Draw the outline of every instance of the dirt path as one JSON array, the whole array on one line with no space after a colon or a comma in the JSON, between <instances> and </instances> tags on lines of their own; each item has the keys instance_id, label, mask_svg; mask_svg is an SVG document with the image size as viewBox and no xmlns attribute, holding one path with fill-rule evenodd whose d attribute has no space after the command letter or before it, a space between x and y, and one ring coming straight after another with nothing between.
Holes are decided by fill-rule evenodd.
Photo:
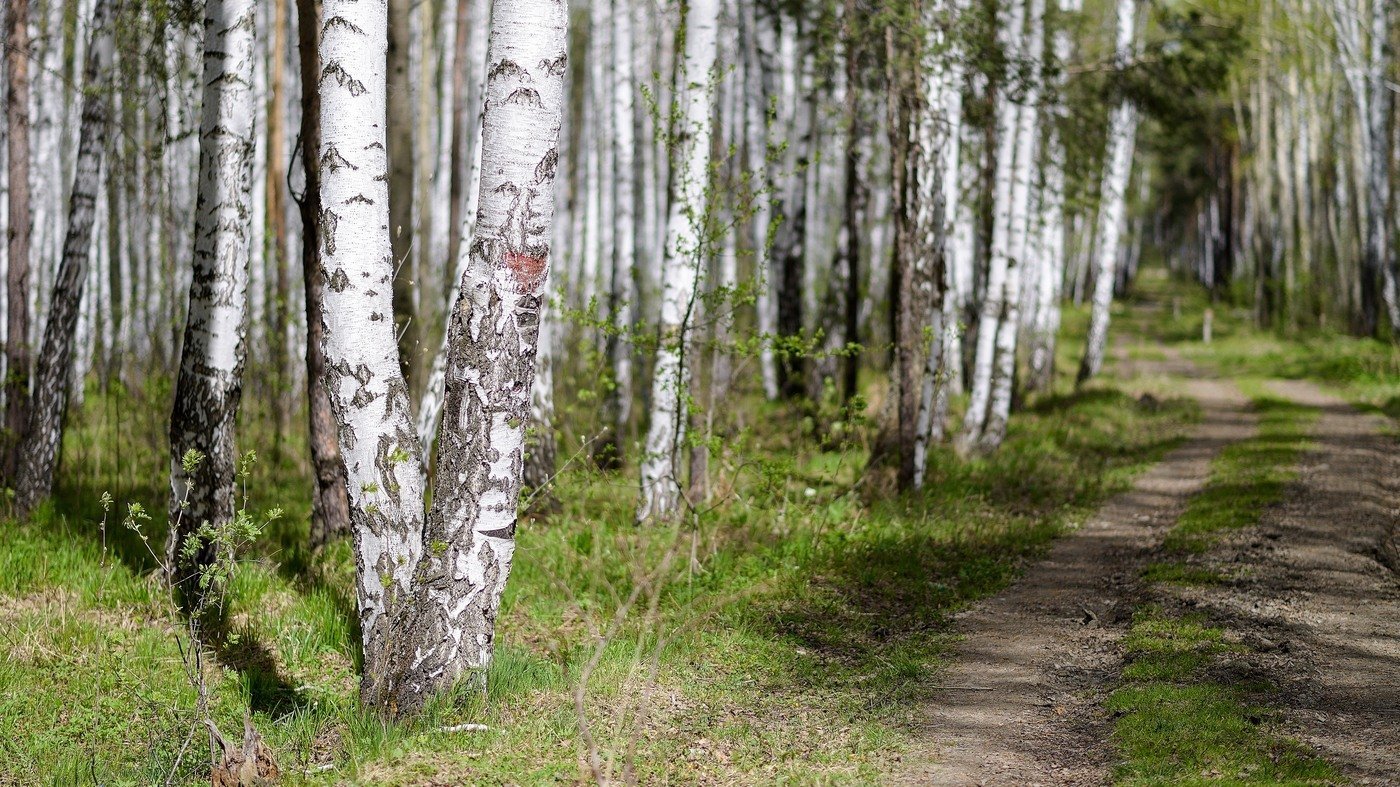
<instances>
[{"instance_id":1,"label":"dirt path","mask_svg":"<svg viewBox=\"0 0 1400 787\"><path fill-rule=\"evenodd\" d=\"M1287 733L1311 746L1350 777L1364 784L1400 784L1400 577L1381 562L1394 538L1400 502L1400 456L1383 417L1363 414L1308 382L1280 381L1269 386L1278 396L1319 409L1310 449L1301 462L1299 478L1283 502L1267 511L1258 527L1242 532L1212 552L1212 559L1231 582L1179 593L1242 636L1253 652L1249 666L1279 686L1278 700Z\"/></svg>"},{"instance_id":2,"label":"dirt path","mask_svg":"<svg viewBox=\"0 0 1400 787\"><path fill-rule=\"evenodd\" d=\"M1396 552L1400 501L1400 455L1385 418L1360 413L1310 383L1290 381L1270 384L1277 395L1321 411L1298 478L1281 503L1265 512L1259 526L1236 533L1211 550L1208 560L1228 580L1215 586L1155 588L1185 606L1200 609L1250 647L1235 665L1239 679L1264 678L1275 685L1285 733L1306 743L1360 784L1400 784L1400 578ZM1011 589L962 615L958 628L966 635L950 668L937 679L944 688L926 710L933 751L899 783L943 785L1092 785L1109 783L1113 749L1102 705L1121 668L1118 644L1141 592L1138 577L1162 536L1207 479L1210 461L1225 444L1251 436L1255 426L1242 395L1229 383L1192 378L1189 364L1169 359L1135 371L1187 377L1186 392L1200 400L1204 419L1192 438L1141 477L1131 490L1111 500L1077 532L1063 539Z\"/></svg>"},{"instance_id":3,"label":"dirt path","mask_svg":"<svg viewBox=\"0 0 1400 787\"><path fill-rule=\"evenodd\" d=\"M1106 783L1112 754L1108 726L1099 708L1119 671L1118 643L1129 621L1135 589L1150 552L1206 480L1210 461L1224 446L1253 434L1254 421L1241 394L1230 383L1189 377L1184 389L1201 403L1202 420L1191 438L1139 478L1132 489L1110 500L1074 534L1062 539L1009 590L962 615L958 627L965 634L950 668L937 678L943 688L926 710L933 751L897 782L928 785L1062 785ZM1190 365L1171 359L1141 365L1140 372L1190 377Z\"/></svg>"}]
</instances>

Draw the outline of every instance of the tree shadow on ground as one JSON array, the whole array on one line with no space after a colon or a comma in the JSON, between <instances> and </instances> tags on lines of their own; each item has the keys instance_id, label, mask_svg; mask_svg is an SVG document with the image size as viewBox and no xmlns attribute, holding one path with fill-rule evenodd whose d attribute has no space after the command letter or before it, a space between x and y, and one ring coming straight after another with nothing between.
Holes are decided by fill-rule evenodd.
<instances>
[{"instance_id":1,"label":"tree shadow on ground","mask_svg":"<svg viewBox=\"0 0 1400 787\"><path fill-rule=\"evenodd\" d=\"M1146 466L1180 443L1179 431L1166 425L1191 421L1194 405L1184 401L1140 399L1110 388L1091 388L1038 400L1014 426L1000 452L967 462L944 446L930 454L928 479L922 492L868 501L869 513L855 530L825 534L790 573L790 587L754 609L757 626L806 650L815 656L803 683L842 690L858 697L862 712L896 711L929 696L936 687L931 673L953 640L951 616L972 602L1003 590L1070 522L1085 515L1130 481L1126 468Z\"/></svg>"}]
</instances>

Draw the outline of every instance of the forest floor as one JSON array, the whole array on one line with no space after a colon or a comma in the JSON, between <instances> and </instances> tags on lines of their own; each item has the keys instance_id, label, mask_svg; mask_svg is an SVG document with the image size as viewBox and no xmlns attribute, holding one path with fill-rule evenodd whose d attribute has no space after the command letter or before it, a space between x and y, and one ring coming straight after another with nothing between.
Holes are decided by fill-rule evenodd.
<instances>
[{"instance_id":1,"label":"forest floor","mask_svg":"<svg viewBox=\"0 0 1400 787\"><path fill-rule=\"evenodd\" d=\"M1221 379L1211 363L1192 363L1170 344L1133 359L1120 346L1117 374L1128 383L1141 376L1198 401L1203 415L1192 436L1055 546L1007 590L957 616L961 639L936 675L937 693L925 704L929 749L898 776L899 783L945 785L1091 785L1115 783L1390 784L1400 782L1400 591L1397 560L1400 471L1393 420L1358 408L1307 380ZM1195 356L1216 361L1207 347L1196 347ZM1161 303L1138 310L1161 315Z\"/></svg>"},{"instance_id":2,"label":"forest floor","mask_svg":"<svg viewBox=\"0 0 1400 787\"><path fill-rule=\"evenodd\" d=\"M1398 555L1395 519L1400 480L1393 419L1400 415L1400 352L1394 345L1325 333L1282 336L1249 328L1248 316L1217 305L1214 343L1199 341L1205 298L1185 285L1144 274L1137 294L1114 307L1115 359L1101 379L1076 391L1071 380L1086 315L1067 311L1056 390L1022 403L999 453L969 462L940 447L922 492L896 496L891 473L866 467L882 376L871 375L870 399L851 411L748 400L726 412L725 438L712 457L713 505L682 528L634 528L635 477L569 458L555 490L558 506L523 521L486 694L443 703L412 724L388 724L359 708L350 546L308 552L305 451L254 395L240 422L240 442L266 456L239 496L255 514L278 506L286 511L240 563L228 593L224 635L204 664L213 719L228 733L249 715L277 757L286 784L522 785L615 781L649 784L1319 784L1394 780L1397 763ZM5 522L0 545L0 785L209 783L183 629L141 535L121 526L128 502L164 509L168 382L90 391L66 439L59 495L28 522ZM562 365L561 446L577 446L588 432L596 370L583 362ZM162 544L162 523L150 522L150 544Z\"/></svg>"}]
</instances>

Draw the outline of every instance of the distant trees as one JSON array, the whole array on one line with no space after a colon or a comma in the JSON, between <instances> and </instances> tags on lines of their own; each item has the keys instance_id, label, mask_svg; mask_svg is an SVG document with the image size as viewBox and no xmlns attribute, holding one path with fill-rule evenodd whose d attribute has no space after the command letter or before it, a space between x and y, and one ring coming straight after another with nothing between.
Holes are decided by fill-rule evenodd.
<instances>
[{"instance_id":1,"label":"distant trees","mask_svg":"<svg viewBox=\"0 0 1400 787\"><path fill-rule=\"evenodd\" d=\"M1075 0L831 0L802 4L585 0L449 0L433 3L295 0L299 79L294 79L288 4L211 0L205 8L159 0L106 25L114 0L93 0L94 17L68 13L84 3L5 4L5 477L26 507L46 496L61 447L63 415L91 380L108 396L143 396L171 407L173 551L202 523L228 517L235 417L273 416L278 459L312 474L311 545L354 532L368 702L400 714L489 661L499 594L510 568L521 483L539 493L576 458L636 486L636 520L668 519L701 498L721 506L725 475L751 472L735 453L773 428L829 450L859 449L906 491L920 488L942 461L998 450L1022 401L1064 388L1054 364L1062 301L1088 302L1089 324L1078 379L1091 380L1106 362L1113 298L1130 285L1138 260L1158 260L1282 330L1314 324L1391 337L1400 314L1394 249L1393 2L1359 0L1290 4L1273 0L1227 9L1081 5ZM179 460L189 448L208 457L188 479ZM303 286L294 287L288 260L300 248ZM582 27L566 39L567 13Z\"/></svg>"}]
</instances>

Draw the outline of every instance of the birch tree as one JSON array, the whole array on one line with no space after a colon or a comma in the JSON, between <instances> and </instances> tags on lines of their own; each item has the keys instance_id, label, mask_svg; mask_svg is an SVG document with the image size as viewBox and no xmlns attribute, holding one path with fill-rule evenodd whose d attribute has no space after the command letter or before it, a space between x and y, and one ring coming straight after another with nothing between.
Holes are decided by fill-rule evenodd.
<instances>
[{"instance_id":1,"label":"birch tree","mask_svg":"<svg viewBox=\"0 0 1400 787\"><path fill-rule=\"evenodd\" d=\"M922 87L924 106L918 129L918 146L922 164L918 179L921 212L917 223L920 240L931 257L927 322L930 329L919 391L920 397L912 461L912 487L921 488L926 474L928 445L942 436L951 377L949 364L960 352L958 337L958 298L955 250L946 242L961 199L960 176L963 71L961 46L950 32L966 3L940 0L925 5L923 22L926 32Z\"/></svg>"},{"instance_id":2,"label":"birch tree","mask_svg":"<svg viewBox=\"0 0 1400 787\"><path fill-rule=\"evenodd\" d=\"M212 0L205 8L204 94L200 136L199 192L196 209L192 274L180 367L170 424L171 460L170 520L173 524L167 546L167 565L173 567L169 582L191 599L199 592L195 586L183 587L199 568L183 558L186 542L202 524L223 525L234 513L234 484L237 461L234 428L238 410L246 351L248 264L250 254L255 100L253 85L255 0ZM188 474L182 460L193 449L205 458ZM195 562L201 566L213 559L212 545L202 544Z\"/></svg>"},{"instance_id":3,"label":"birch tree","mask_svg":"<svg viewBox=\"0 0 1400 787\"><path fill-rule=\"evenodd\" d=\"M383 706L382 681L388 679L392 616L412 594L412 577L422 552L423 508L422 450L414 430L394 325L393 290L396 263L391 246L386 129L387 0L324 0L319 75L321 141L317 153L321 179L321 205L317 224L323 275L326 383L345 467L356 556L356 585L364 652L362 695L369 704Z\"/></svg>"},{"instance_id":4,"label":"birch tree","mask_svg":"<svg viewBox=\"0 0 1400 787\"><path fill-rule=\"evenodd\" d=\"M1126 214L1126 193L1129 183L1137 123L1136 108L1125 97L1112 110L1109 118L1108 149L1100 196L1094 267L1095 273L1090 322L1085 348L1076 381L1081 384L1097 374L1102 365L1106 348L1115 275L1115 264L1120 252L1120 241ZM1133 56L1135 23L1135 0L1117 0L1115 51L1115 60L1120 68L1127 66Z\"/></svg>"},{"instance_id":5,"label":"birch tree","mask_svg":"<svg viewBox=\"0 0 1400 787\"><path fill-rule=\"evenodd\" d=\"M663 290L657 355L652 388L650 423L641 464L641 498L637 513L638 521L674 516L680 506L681 447L685 428L690 371L686 354L702 264L706 260L705 241L711 142L710 84L717 53L717 36L720 6L718 0L694 0L686 5L684 58L677 71L675 94L678 110L675 156L677 161L675 194L667 220L667 238L664 251Z\"/></svg>"},{"instance_id":6,"label":"birch tree","mask_svg":"<svg viewBox=\"0 0 1400 787\"><path fill-rule=\"evenodd\" d=\"M82 377L72 374L74 343L87 280L98 196L101 186L102 159L106 147L110 121L109 91L113 46L112 22L113 12L111 0L95 0L90 28L92 39L87 50L83 79L84 88L78 151L62 255L47 316L42 349L38 359L28 427L16 489L19 509L25 512L50 495L61 440L70 385L82 385Z\"/></svg>"},{"instance_id":7,"label":"birch tree","mask_svg":"<svg viewBox=\"0 0 1400 787\"><path fill-rule=\"evenodd\" d=\"M416 568L413 604L404 606L396 623L391 681L383 693L388 706L400 713L417 711L428 697L466 677L482 682L492 658L496 619L511 566L541 319L551 254L550 239L567 58L566 47L567 6L557 0L497 0L493 11L483 121L481 198L467 266L452 315L443 424L439 440L433 502L423 534L427 546Z\"/></svg>"},{"instance_id":8,"label":"birch tree","mask_svg":"<svg viewBox=\"0 0 1400 787\"><path fill-rule=\"evenodd\" d=\"M632 50L631 0L614 0L612 18L612 103L610 108L613 167L610 171L613 186L612 213L613 252L608 301L608 314L612 323L606 337L606 352L612 376L611 387L606 396L605 450L611 452L612 461L620 460L630 418L633 395L632 348L626 334L632 326L634 302L633 273L636 262L636 224L634 118L634 92Z\"/></svg>"},{"instance_id":9,"label":"birch tree","mask_svg":"<svg viewBox=\"0 0 1400 787\"><path fill-rule=\"evenodd\" d=\"M432 695L468 675L482 677L491 659L495 620L511 560L542 300L548 268L558 133L561 125L567 8L556 0L500 0L494 7L483 118L481 198L449 331L444 414L438 446L433 506L425 518L421 447L412 423L391 320L393 261L389 235L384 139L386 3L328 0L322 30L322 251L328 278L325 320L331 399L340 428L356 536L357 583L365 656L362 695L367 703L392 715L412 714Z\"/></svg>"},{"instance_id":10,"label":"birch tree","mask_svg":"<svg viewBox=\"0 0 1400 787\"><path fill-rule=\"evenodd\" d=\"M1012 238L1013 194L1020 108L1003 85L996 101L996 143L993 203L994 215L985 291L980 310L970 398L958 441L963 451L975 448L982 435L990 410L998 332L1004 320ZM1010 0L1005 22L998 28L998 35L1009 62L1016 62L1020 55L1024 33L1026 8L1023 0Z\"/></svg>"},{"instance_id":11,"label":"birch tree","mask_svg":"<svg viewBox=\"0 0 1400 787\"><path fill-rule=\"evenodd\" d=\"M326 361L324 351L324 289L328 280L321 257L321 237L320 102L319 79L320 73L319 40L321 25L318 0L296 0L301 86L300 148L305 187L297 205L301 221L302 278L307 331L305 353L309 443L315 486L312 502L311 545L318 548L333 536L348 532L351 527L346 475L327 388Z\"/></svg>"},{"instance_id":12,"label":"birch tree","mask_svg":"<svg viewBox=\"0 0 1400 787\"><path fill-rule=\"evenodd\" d=\"M1026 257L1030 248L1034 182L1033 168L1040 138L1039 117L1040 76L1044 37L1043 32L1045 0L1030 0L1026 34L1029 83L1018 114L1011 200L1011 216L1008 228L1008 263L1003 298L1003 314L998 330L989 414L978 443L979 449L985 452L997 449L1006 435L1015 380L1018 338L1021 328L1022 275L1033 262Z\"/></svg>"}]
</instances>

